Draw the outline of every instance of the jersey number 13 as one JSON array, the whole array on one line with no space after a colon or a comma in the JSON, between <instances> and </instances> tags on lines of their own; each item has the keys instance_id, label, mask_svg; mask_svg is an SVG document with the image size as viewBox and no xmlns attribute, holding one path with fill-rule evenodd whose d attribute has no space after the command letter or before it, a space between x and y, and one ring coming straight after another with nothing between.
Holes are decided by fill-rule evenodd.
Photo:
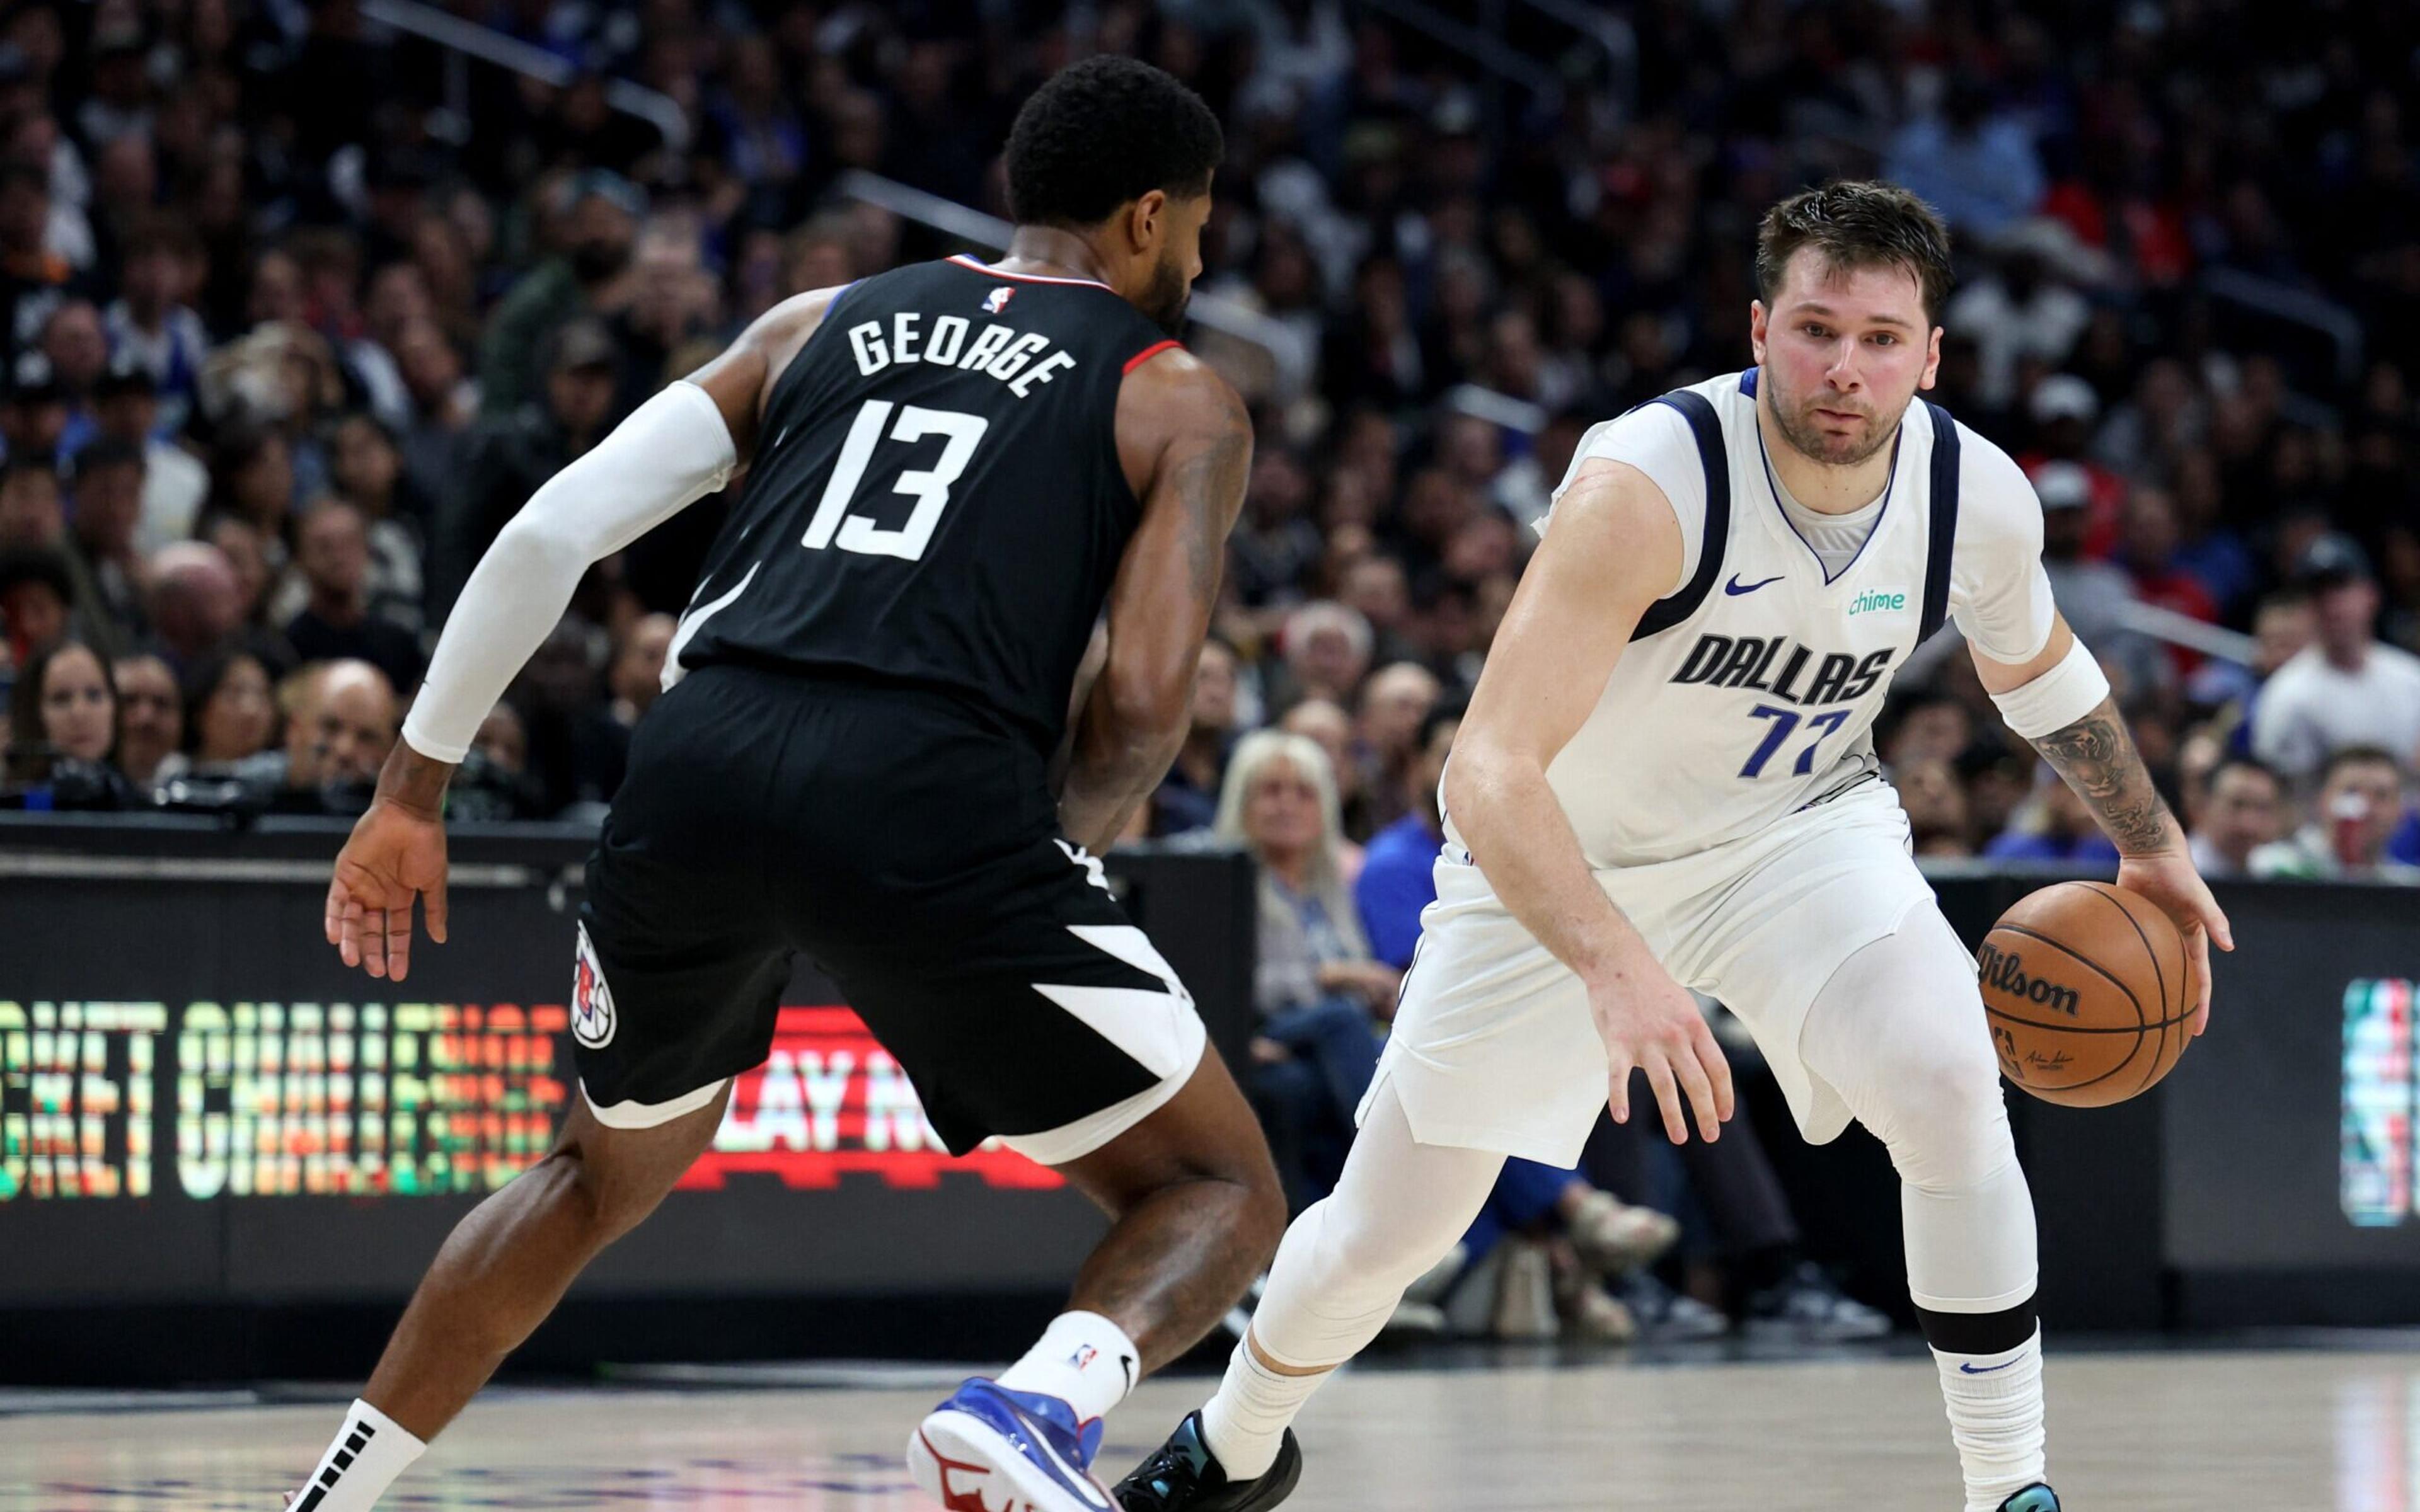
<instances>
[{"instance_id":1,"label":"jersey number 13","mask_svg":"<svg viewBox=\"0 0 2420 1512\"><path fill-rule=\"evenodd\" d=\"M847 434L816 510L800 542L803 548L819 550L835 546L845 551L919 561L950 499L950 486L962 476L989 423L984 416L901 405L886 400L866 400ZM898 419L890 425L889 440L906 443L940 436L946 441L931 469L902 471L892 490L916 501L906 520L894 529L877 526L869 517L848 513L894 409Z\"/></svg>"}]
</instances>

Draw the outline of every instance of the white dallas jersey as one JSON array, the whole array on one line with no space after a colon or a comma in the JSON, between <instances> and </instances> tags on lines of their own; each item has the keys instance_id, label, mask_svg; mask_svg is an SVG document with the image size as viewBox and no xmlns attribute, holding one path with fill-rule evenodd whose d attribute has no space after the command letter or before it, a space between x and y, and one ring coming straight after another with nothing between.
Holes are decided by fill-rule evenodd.
<instances>
[{"instance_id":1,"label":"white dallas jersey","mask_svg":"<svg viewBox=\"0 0 2420 1512\"><path fill-rule=\"evenodd\" d=\"M1598 455L1638 466L1672 503L1685 542L1680 581L1643 619L1590 716L1546 775L1592 867L1608 869L1674 858L1746 836L1798 810L1883 781L1870 733L1897 667L1947 616L1994 661L2025 662L2046 644L2054 622L2049 584L2040 567L2041 509L2025 476L2002 451L1920 398L1902 416L1882 508L1858 555L1833 577L1784 514L1758 426L1755 368L1668 394L1587 433L1571 466ZM1448 842L1462 846L1448 816Z\"/></svg>"}]
</instances>

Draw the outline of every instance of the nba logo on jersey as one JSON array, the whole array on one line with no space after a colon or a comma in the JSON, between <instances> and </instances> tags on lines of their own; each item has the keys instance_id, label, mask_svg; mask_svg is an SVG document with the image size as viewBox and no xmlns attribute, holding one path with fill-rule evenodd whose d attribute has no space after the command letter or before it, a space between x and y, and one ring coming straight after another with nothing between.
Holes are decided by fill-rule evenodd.
<instances>
[{"instance_id":1,"label":"nba logo on jersey","mask_svg":"<svg viewBox=\"0 0 2420 1512\"><path fill-rule=\"evenodd\" d=\"M1004 310L1016 292L1012 287L1002 286L992 290L986 297L984 302L985 311L989 315L998 316Z\"/></svg>"},{"instance_id":2,"label":"nba logo on jersey","mask_svg":"<svg viewBox=\"0 0 2420 1512\"><path fill-rule=\"evenodd\" d=\"M600 1048L612 1041L616 1025L613 996L583 923L578 931L575 983L571 1005L571 1028L579 1042L592 1049Z\"/></svg>"}]
</instances>

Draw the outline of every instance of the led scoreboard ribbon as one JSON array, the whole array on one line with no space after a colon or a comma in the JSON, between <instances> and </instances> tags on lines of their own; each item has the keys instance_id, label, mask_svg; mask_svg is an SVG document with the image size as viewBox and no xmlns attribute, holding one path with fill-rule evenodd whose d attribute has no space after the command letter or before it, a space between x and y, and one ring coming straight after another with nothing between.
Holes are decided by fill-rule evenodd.
<instances>
[{"instance_id":1,"label":"led scoreboard ribbon","mask_svg":"<svg viewBox=\"0 0 2420 1512\"><path fill-rule=\"evenodd\" d=\"M557 1004L0 1001L0 1200L253 1196L377 1196L493 1191L544 1154L575 1088L566 1009ZM954 1160L934 1137L904 1073L845 1008L784 1008L768 1061L740 1077L713 1148L681 1182L689 1190L719 1190L734 1176L771 1177L795 1189L829 1188L851 1173L919 1189L958 1171L1002 1188L1056 1188L1058 1177L994 1145Z\"/></svg>"}]
</instances>

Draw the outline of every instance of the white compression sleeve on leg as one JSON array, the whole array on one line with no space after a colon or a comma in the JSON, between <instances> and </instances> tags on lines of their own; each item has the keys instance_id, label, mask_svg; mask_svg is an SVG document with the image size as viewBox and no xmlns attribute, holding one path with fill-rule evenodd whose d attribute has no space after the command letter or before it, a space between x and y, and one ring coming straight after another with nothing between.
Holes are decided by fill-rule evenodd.
<instances>
[{"instance_id":1,"label":"white compression sleeve on leg","mask_svg":"<svg viewBox=\"0 0 2420 1512\"><path fill-rule=\"evenodd\" d=\"M2111 688L2104 673L2080 638L2075 638L2068 654L2054 667L2016 688L1992 696L2011 732L2027 740L2038 740L2083 718L2110 695Z\"/></svg>"},{"instance_id":2,"label":"white compression sleeve on leg","mask_svg":"<svg viewBox=\"0 0 2420 1512\"><path fill-rule=\"evenodd\" d=\"M1918 1306L1936 1312L1982 1314L2017 1306L2033 1294L2037 1282L2035 1216L2024 1173L2018 1165L1973 964L1937 908L1927 903L1911 911L1897 933L1868 945L1845 961L1819 992L1800 1036L1800 1052L1809 1070L1832 1086L1862 1123L1885 1144L1902 1181L1902 1206L1911 1291Z\"/></svg>"},{"instance_id":3,"label":"white compression sleeve on leg","mask_svg":"<svg viewBox=\"0 0 2420 1512\"><path fill-rule=\"evenodd\" d=\"M689 504L722 486L737 465L736 446L715 401L702 389L685 380L673 383L638 409L598 444L549 480L504 528L473 572L442 634L401 733L413 749L434 760L458 764L504 687L560 619L587 566L627 546Z\"/></svg>"},{"instance_id":4,"label":"white compression sleeve on leg","mask_svg":"<svg viewBox=\"0 0 2420 1512\"><path fill-rule=\"evenodd\" d=\"M1316 1374L1282 1375L1249 1358L1249 1343L1238 1348L1218 1393L1202 1411L1204 1437L1231 1478L1255 1478L1273 1462L1286 1426L1329 1370L1363 1349L1386 1323L1407 1288L1446 1255L1482 1208L1504 1163L1502 1154L1417 1143L1392 1085L1384 1085L1365 1118L1334 1193L1298 1215L1284 1236L1250 1326L1249 1340L1277 1364Z\"/></svg>"}]
</instances>

